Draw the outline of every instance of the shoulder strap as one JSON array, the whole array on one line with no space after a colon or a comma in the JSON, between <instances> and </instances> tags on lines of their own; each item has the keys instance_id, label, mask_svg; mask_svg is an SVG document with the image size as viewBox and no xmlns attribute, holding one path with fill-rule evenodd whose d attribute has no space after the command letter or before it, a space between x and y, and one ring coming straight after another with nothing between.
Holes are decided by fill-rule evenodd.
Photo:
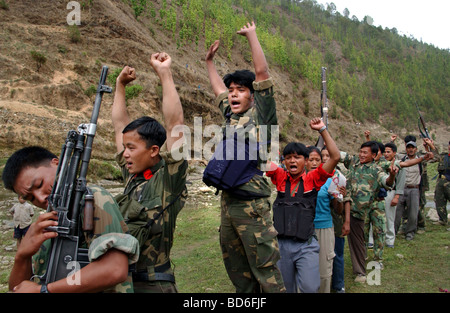
<instances>
[{"instance_id":1,"label":"shoulder strap","mask_svg":"<svg viewBox=\"0 0 450 313\"><path fill-rule=\"evenodd\" d=\"M155 218L149 220L147 223L144 227L148 228L149 227L153 225L155 221L157 221L161 216L164 212L166 210L178 200L178 199L184 191L184 188L171 202L158 213L155 217Z\"/></svg>"},{"instance_id":2,"label":"shoulder strap","mask_svg":"<svg viewBox=\"0 0 450 313\"><path fill-rule=\"evenodd\" d=\"M285 190L285 196L289 198L289 197L299 197L303 196L304 191L303 180L304 179L300 178L299 181L291 193L291 184L289 176L288 176L286 181ZM297 190L297 188L298 186L298 190L296 194L295 191ZM295 192L295 196L294 195Z\"/></svg>"}]
</instances>

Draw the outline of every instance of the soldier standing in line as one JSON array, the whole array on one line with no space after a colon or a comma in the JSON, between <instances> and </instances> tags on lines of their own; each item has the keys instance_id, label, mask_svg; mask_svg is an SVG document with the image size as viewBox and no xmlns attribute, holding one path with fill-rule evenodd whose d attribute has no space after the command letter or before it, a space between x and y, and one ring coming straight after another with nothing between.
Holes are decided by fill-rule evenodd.
<instances>
[{"instance_id":1,"label":"soldier standing in line","mask_svg":"<svg viewBox=\"0 0 450 313\"><path fill-rule=\"evenodd\" d=\"M221 198L221 215L220 242L223 253L223 259L228 274L237 292L284 292L285 288L280 271L276 264L280 257L276 231L273 225L270 200L271 188L268 181L262 174L254 174L248 182L244 183L234 192L222 191ZM277 124L276 108L273 96L273 82L268 72L268 65L256 34L256 27L254 23L249 23L236 33L246 37L250 45L255 73L246 70L238 71L226 75L222 81L215 67L213 59L215 54L219 47L219 40L212 44L206 55L206 64L211 84L216 97L216 102L221 110L225 119L225 124L235 128L253 126L265 125L269 127Z\"/></svg>"},{"instance_id":2,"label":"soldier standing in line","mask_svg":"<svg viewBox=\"0 0 450 313\"><path fill-rule=\"evenodd\" d=\"M402 218L405 213L407 216L407 223L405 227L405 240L413 240L414 236L417 231L417 223L419 215L420 201L420 191L423 183L422 179L423 167L420 161L416 165L406 168L405 169L405 180L404 193L400 197L396 210L395 227L397 234L400 232L400 226ZM424 156L420 157L416 156L417 150L416 137L409 135L405 137L406 154L408 154L402 158L402 161L408 161L421 159L424 160L429 160L433 158L433 153L428 153Z\"/></svg>"},{"instance_id":3,"label":"soldier standing in line","mask_svg":"<svg viewBox=\"0 0 450 313\"><path fill-rule=\"evenodd\" d=\"M150 63L161 80L163 94L162 111L165 122L165 128L155 119L145 116L131 122L127 109L125 99L125 86L136 78L135 69L125 66L117 78L115 95L112 110L112 119L115 131L115 136L117 151L116 160L121 167L123 177L126 182L124 192L116 197L122 214L130 229L130 233L137 238L140 244L141 252L132 278L136 293L177 292L174 273L171 266L170 253L173 242L173 236L177 216L183 207L187 196L186 181L188 163L182 158L174 158L173 152L179 153L183 148L184 132L172 132L175 127L184 123L183 110L173 79L171 69L172 60L167 53L152 53Z\"/></svg>"},{"instance_id":4,"label":"soldier standing in line","mask_svg":"<svg viewBox=\"0 0 450 313\"><path fill-rule=\"evenodd\" d=\"M347 195L344 199L345 207L351 207L350 212L350 233L348 236L348 240L353 272L356 276L355 282L365 282L366 278L366 270L365 266L366 252L366 238L364 230L366 217L375 199L375 193L380 187L389 188L393 185L396 173L394 165L390 167L389 175L379 166L374 161L379 149L377 142L366 142L361 145L359 156L352 156L341 152L341 160L348 170L347 179Z\"/></svg>"},{"instance_id":5,"label":"soldier standing in line","mask_svg":"<svg viewBox=\"0 0 450 313\"><path fill-rule=\"evenodd\" d=\"M344 198L345 206L351 206L350 223L350 227L351 231L348 238L350 254L353 268L353 273L356 275L355 282L366 282L366 276L365 260L367 255L366 248L366 238L364 226L367 214L369 213L376 197L376 192L379 188L383 187L389 190L393 184L399 166L392 164L388 167L389 174L386 174L386 170L373 161L379 150L378 144L373 141L362 143L358 156L352 156L341 151L341 161L348 170L347 177L347 196ZM425 157L407 161L402 167L412 166L430 157L430 154Z\"/></svg>"},{"instance_id":6,"label":"soldier standing in line","mask_svg":"<svg viewBox=\"0 0 450 313\"><path fill-rule=\"evenodd\" d=\"M424 140L431 149L435 156L439 160L438 169L438 178L435 189L435 199L436 209L439 217L439 221L437 223L444 226L448 226L447 204L450 199L450 140L448 146L448 151L443 155L439 153L432 140L426 138Z\"/></svg>"}]
</instances>

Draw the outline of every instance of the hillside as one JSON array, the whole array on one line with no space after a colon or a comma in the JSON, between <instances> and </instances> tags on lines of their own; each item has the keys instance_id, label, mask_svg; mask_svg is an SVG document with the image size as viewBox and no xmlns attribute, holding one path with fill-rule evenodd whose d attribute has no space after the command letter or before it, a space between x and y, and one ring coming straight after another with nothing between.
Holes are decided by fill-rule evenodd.
<instances>
[{"instance_id":1,"label":"hillside","mask_svg":"<svg viewBox=\"0 0 450 313\"><path fill-rule=\"evenodd\" d=\"M238 29L234 24L243 26L246 14L259 12L261 17L268 15L254 10L262 1L211 1L199 16L188 17L189 9L203 1L194 1L188 6L189 1L103 0L78 1L81 5L81 26L68 27L66 18L70 10L66 9L67 1L42 0L38 1L28 0L16 1L0 0L0 139L1 157L6 157L14 150L25 145L39 144L58 152L68 130L89 121L93 101L92 86L96 86L102 65L108 65L112 74L127 64L136 68L138 76L135 85L142 86L142 91L127 102L132 118L149 115L161 120L160 107L161 87L149 64L150 53L166 50L172 57L174 77L182 102L187 125L192 129L194 117L202 117L203 124L222 124L219 110L213 106L214 99L204 64L205 47L218 36L224 42L216 60L220 74L252 66L246 43L233 33ZM354 152L363 138L363 130L370 129L375 139L388 141L390 131L382 126L382 113L379 120L368 117L362 120L354 117L359 112L338 104L340 91L347 100L350 91L339 85L337 67L341 74L345 67L338 65L346 62L341 44L332 38L326 50L320 49L324 38L312 29L307 30L307 37L300 38L310 49L309 58L304 59L305 63L315 65L299 70L296 76L293 65L278 58L284 51L273 45L275 38L280 38L280 29L269 29L269 22L255 18L263 47L267 53L271 74L276 82L276 97L282 142L297 140L313 145L317 138L307 125L311 117L320 115L320 62L332 46L338 61L334 67L326 64L330 72L330 106L332 113L329 128L341 149ZM113 95L104 95L93 155L97 159L112 159L115 151L110 114ZM448 110L448 85L444 92L447 96L442 119L427 120L429 129L435 134L437 143L444 146L450 137ZM298 20L286 13L291 8L285 8L276 1L270 1L275 18L294 23L292 29L300 28ZM417 135L417 118L401 126L391 123L392 129L401 136L411 132ZM214 8L229 15L216 16L217 22L210 31L208 27ZM233 19L230 28L219 27L225 21ZM204 28L187 24L191 20L197 20ZM436 96L436 101L441 105L441 96ZM239 2L243 3L242 8L234 5ZM317 8L323 15L328 12ZM293 59L288 53L284 58ZM354 75L364 76L363 71ZM249 4L254 2L255 6L251 9ZM375 112L387 109L379 108ZM444 79L448 82L448 74ZM428 113L425 106L423 112Z\"/></svg>"}]
</instances>

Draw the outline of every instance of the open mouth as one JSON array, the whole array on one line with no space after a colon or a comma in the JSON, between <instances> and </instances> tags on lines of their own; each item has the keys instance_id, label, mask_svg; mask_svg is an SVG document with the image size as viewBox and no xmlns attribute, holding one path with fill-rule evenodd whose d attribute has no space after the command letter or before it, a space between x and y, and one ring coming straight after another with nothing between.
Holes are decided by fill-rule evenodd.
<instances>
[{"instance_id":1,"label":"open mouth","mask_svg":"<svg viewBox=\"0 0 450 313\"><path fill-rule=\"evenodd\" d=\"M289 168L290 171L295 171L299 168L295 165L290 165Z\"/></svg>"}]
</instances>

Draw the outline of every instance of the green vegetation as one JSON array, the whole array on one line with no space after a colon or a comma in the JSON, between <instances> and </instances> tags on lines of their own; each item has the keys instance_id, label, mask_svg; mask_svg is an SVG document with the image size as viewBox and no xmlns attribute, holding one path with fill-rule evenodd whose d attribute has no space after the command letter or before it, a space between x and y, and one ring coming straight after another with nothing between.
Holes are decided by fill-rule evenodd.
<instances>
[{"instance_id":1,"label":"green vegetation","mask_svg":"<svg viewBox=\"0 0 450 313\"><path fill-rule=\"evenodd\" d=\"M96 94L97 88L95 85L90 85L84 92L85 95L89 97L91 97L91 96Z\"/></svg>"},{"instance_id":2,"label":"green vegetation","mask_svg":"<svg viewBox=\"0 0 450 313\"><path fill-rule=\"evenodd\" d=\"M294 83L301 78L305 79L318 89L320 85L320 68L325 65L328 69L328 98L360 121L368 120L376 122L385 114L388 118L382 118L383 126L395 131L407 126L411 120L417 120L416 101L423 111L425 119L449 124L450 118L447 108L449 79L447 74L450 70L449 51L436 48L411 37L401 36L395 28L391 29L371 26L373 19L367 15L361 22L346 9L343 15L336 11L336 6L332 2L325 8L313 0L183 0L169 1L163 0L159 3L143 0L127 0L136 13L137 7L140 15L155 18L158 23L170 32L179 49L184 46L206 49L215 39L220 39L224 50L230 60L232 48L237 47L245 56L247 47L243 38L235 33L248 21L255 20L259 38L271 66L277 65L290 74Z\"/></svg>"},{"instance_id":3,"label":"green vegetation","mask_svg":"<svg viewBox=\"0 0 450 313\"><path fill-rule=\"evenodd\" d=\"M79 43L81 40L81 34L77 25L74 24L74 25L67 26L67 33L69 40L73 43Z\"/></svg>"},{"instance_id":4,"label":"green vegetation","mask_svg":"<svg viewBox=\"0 0 450 313\"><path fill-rule=\"evenodd\" d=\"M47 60L47 58L44 54L34 50L33 49L30 53L30 54L32 58L36 63L36 64L37 71L39 71L41 67L41 66L45 64Z\"/></svg>"},{"instance_id":5,"label":"green vegetation","mask_svg":"<svg viewBox=\"0 0 450 313\"><path fill-rule=\"evenodd\" d=\"M0 3L0 9L7 10L5 11L9 10L9 6L5 0L1 0Z\"/></svg>"}]
</instances>

